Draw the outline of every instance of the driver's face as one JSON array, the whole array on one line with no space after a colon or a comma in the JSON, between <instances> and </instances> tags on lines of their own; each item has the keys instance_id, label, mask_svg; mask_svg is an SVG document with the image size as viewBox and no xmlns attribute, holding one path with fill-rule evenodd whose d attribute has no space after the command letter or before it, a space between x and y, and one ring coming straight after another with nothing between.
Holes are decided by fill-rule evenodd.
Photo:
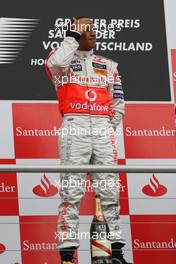
<instances>
[{"instance_id":1,"label":"driver's face","mask_svg":"<svg viewBox=\"0 0 176 264\"><path fill-rule=\"evenodd\" d=\"M82 50L92 50L90 49L95 48L96 44L96 33L93 29L93 23L88 25L85 31L82 35L79 41L79 49Z\"/></svg>"}]
</instances>

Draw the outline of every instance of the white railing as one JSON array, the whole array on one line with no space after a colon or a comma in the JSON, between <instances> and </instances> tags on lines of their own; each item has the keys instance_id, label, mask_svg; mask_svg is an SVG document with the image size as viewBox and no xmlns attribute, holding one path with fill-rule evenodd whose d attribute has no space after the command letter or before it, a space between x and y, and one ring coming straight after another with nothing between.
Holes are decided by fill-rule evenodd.
<instances>
[{"instance_id":1,"label":"white railing","mask_svg":"<svg viewBox=\"0 0 176 264\"><path fill-rule=\"evenodd\" d=\"M8 164L4 165L0 165L0 172L20 172L27 173L36 172L34 173L41 172L72 172L77 172L75 173L84 172L88 173L91 172L100 172L104 173L109 172L113 172L120 173L118 172L137 173L168 173L176 173L176 165L163 165L159 166L149 165L118 165L69 165L15 165Z\"/></svg>"}]
</instances>

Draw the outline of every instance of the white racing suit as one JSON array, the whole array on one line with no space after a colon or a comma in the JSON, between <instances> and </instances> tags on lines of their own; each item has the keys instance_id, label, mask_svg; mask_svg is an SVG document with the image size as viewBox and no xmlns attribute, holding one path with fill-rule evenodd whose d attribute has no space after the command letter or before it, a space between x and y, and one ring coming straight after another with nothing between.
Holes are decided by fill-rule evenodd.
<instances>
[{"instance_id":1,"label":"white racing suit","mask_svg":"<svg viewBox=\"0 0 176 264\"><path fill-rule=\"evenodd\" d=\"M65 132L59 137L61 164L74 165L84 165L91 164L106 165L117 164L117 152L114 134L114 130L120 122L124 113L124 100L122 87L117 68L117 63L103 57L94 55L92 51L78 51L79 46L78 42L80 35L75 32L69 32L59 48L52 51L46 60L46 70L55 85L59 101L59 109L63 117L62 130ZM79 246L78 224L79 218L79 209L80 201L85 192L85 185L79 183L86 180L86 173L63 173L61 176L61 182L69 182L74 179L78 184L76 188L70 184L63 184L60 194L61 196L61 203L59 206L58 231L60 239L59 240L58 248L75 247ZM109 226L110 232L114 234L111 238L112 242L119 242L125 244L119 225L119 198L118 175L114 173L92 173L91 180L96 194L100 195L102 208L106 220ZM106 189L100 184L96 183L106 182Z\"/></svg>"}]
</instances>

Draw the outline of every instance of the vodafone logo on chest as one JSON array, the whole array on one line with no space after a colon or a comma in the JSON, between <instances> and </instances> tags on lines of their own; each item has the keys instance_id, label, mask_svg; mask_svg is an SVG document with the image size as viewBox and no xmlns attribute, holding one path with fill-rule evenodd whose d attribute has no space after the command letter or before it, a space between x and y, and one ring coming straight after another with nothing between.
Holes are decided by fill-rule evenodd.
<instances>
[{"instance_id":1,"label":"vodafone logo on chest","mask_svg":"<svg viewBox=\"0 0 176 264\"><path fill-rule=\"evenodd\" d=\"M90 89L85 92L85 96L88 100L92 102L96 100L97 96L95 92L96 91L94 91Z\"/></svg>"},{"instance_id":2,"label":"vodafone logo on chest","mask_svg":"<svg viewBox=\"0 0 176 264\"><path fill-rule=\"evenodd\" d=\"M108 106L106 105L101 105L96 103L97 95L97 94L94 90L90 89L89 89L85 91L85 98L88 100L84 103L74 102L70 103L72 109L83 110L87 110L100 112L103 111L108 112L109 110ZM89 104L93 102L94 102L93 104Z\"/></svg>"}]
</instances>

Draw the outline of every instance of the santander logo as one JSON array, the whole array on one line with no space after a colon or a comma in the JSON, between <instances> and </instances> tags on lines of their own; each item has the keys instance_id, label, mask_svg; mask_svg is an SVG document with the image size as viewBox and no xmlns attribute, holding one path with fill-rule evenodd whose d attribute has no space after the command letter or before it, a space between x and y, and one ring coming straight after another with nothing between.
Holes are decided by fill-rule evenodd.
<instances>
[{"instance_id":1,"label":"santander logo","mask_svg":"<svg viewBox=\"0 0 176 264\"><path fill-rule=\"evenodd\" d=\"M4 253L4 252L6 249L6 247L2 244L0 242L0 254Z\"/></svg>"},{"instance_id":2,"label":"santander logo","mask_svg":"<svg viewBox=\"0 0 176 264\"><path fill-rule=\"evenodd\" d=\"M51 184L50 180L47 178L45 174L44 174L42 178L41 179L41 184L34 187L33 189L33 193L38 196L43 197L47 197L56 195L58 192L58 188Z\"/></svg>"},{"instance_id":3,"label":"santander logo","mask_svg":"<svg viewBox=\"0 0 176 264\"><path fill-rule=\"evenodd\" d=\"M166 192L167 194L167 188L159 183L158 179L153 175L150 180L150 183L147 185L143 187L142 192L147 195L150 196L161 196L165 194Z\"/></svg>"}]
</instances>

